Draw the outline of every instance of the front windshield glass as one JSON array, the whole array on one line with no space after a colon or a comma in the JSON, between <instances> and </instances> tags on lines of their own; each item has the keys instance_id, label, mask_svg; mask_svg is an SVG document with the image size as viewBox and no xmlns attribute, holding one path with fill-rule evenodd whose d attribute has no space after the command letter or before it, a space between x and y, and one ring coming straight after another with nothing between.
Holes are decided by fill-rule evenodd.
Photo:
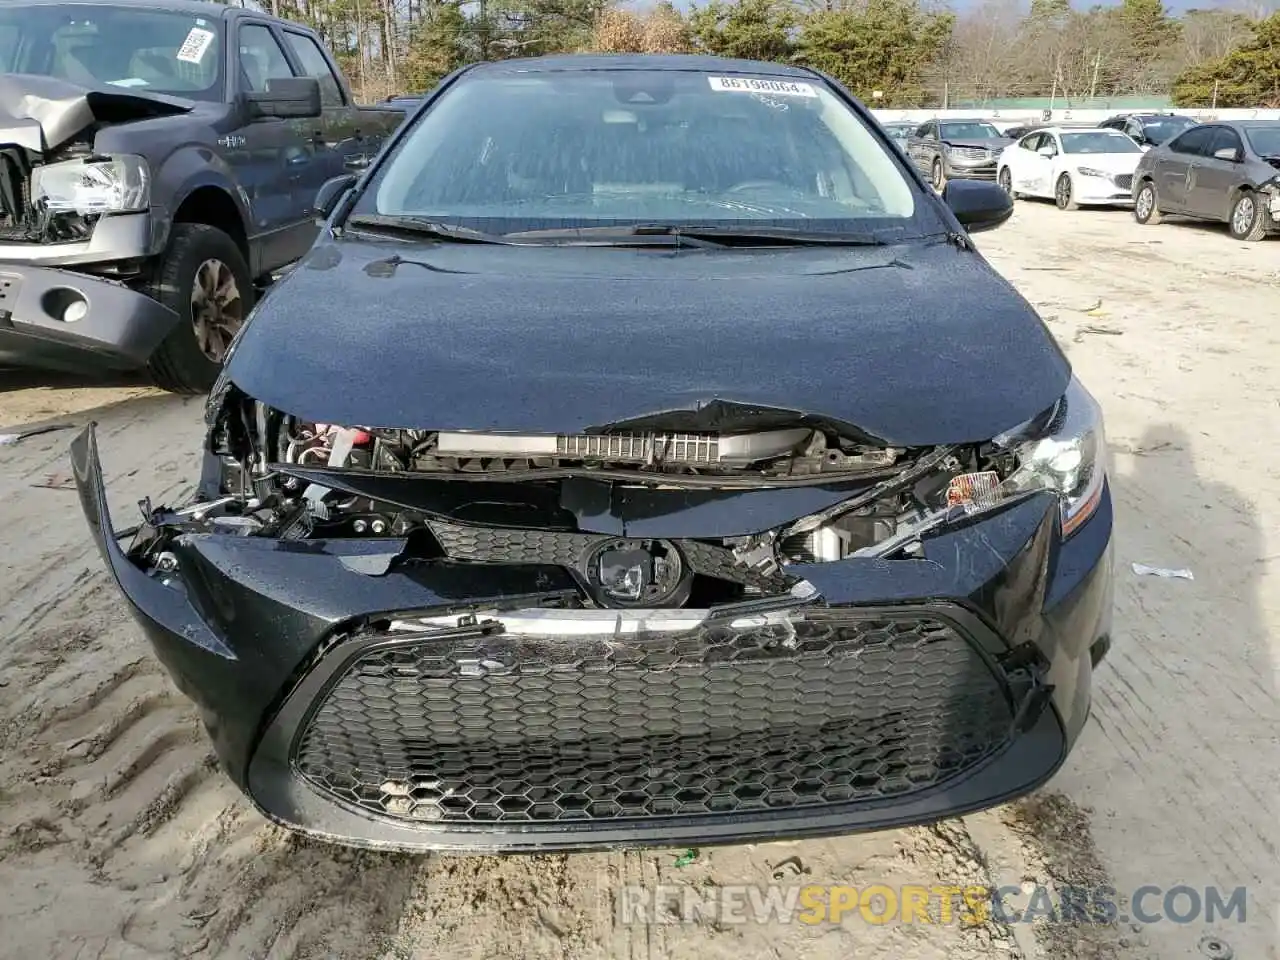
<instances>
[{"instance_id":1,"label":"front windshield glass","mask_svg":"<svg viewBox=\"0 0 1280 960\"><path fill-rule=\"evenodd\" d=\"M1244 132L1253 150L1261 157L1274 158L1280 157L1280 125L1272 125L1262 126L1244 126Z\"/></svg>"},{"instance_id":2,"label":"front windshield glass","mask_svg":"<svg viewBox=\"0 0 1280 960\"><path fill-rule=\"evenodd\" d=\"M645 224L772 227L814 231L911 233L916 200L900 164L855 114L821 82L778 78L710 75L691 71L591 71L491 73L467 79L445 93L419 120L357 203L354 213L425 218L500 233L529 230Z\"/></svg>"},{"instance_id":3,"label":"front windshield glass","mask_svg":"<svg viewBox=\"0 0 1280 960\"><path fill-rule=\"evenodd\" d=\"M1073 154L1101 154L1142 153L1141 148L1129 137L1121 133L1099 132L1065 133L1060 135L1064 153Z\"/></svg>"},{"instance_id":4,"label":"front windshield glass","mask_svg":"<svg viewBox=\"0 0 1280 960\"><path fill-rule=\"evenodd\" d=\"M1143 133L1147 140L1154 144L1159 144L1189 128L1198 124L1195 120L1185 117L1170 117L1165 118L1146 120L1143 127Z\"/></svg>"},{"instance_id":5,"label":"front windshield glass","mask_svg":"<svg viewBox=\"0 0 1280 960\"><path fill-rule=\"evenodd\" d=\"M4 4L0 6L0 72L51 77L89 88L118 88L204 100L221 100L221 20L176 12L139 7L92 4L58 4L18 5Z\"/></svg>"},{"instance_id":6,"label":"front windshield glass","mask_svg":"<svg viewBox=\"0 0 1280 960\"><path fill-rule=\"evenodd\" d=\"M977 122L951 122L940 124L940 131L943 139L982 139L999 138L1003 136L999 130L989 123Z\"/></svg>"}]
</instances>

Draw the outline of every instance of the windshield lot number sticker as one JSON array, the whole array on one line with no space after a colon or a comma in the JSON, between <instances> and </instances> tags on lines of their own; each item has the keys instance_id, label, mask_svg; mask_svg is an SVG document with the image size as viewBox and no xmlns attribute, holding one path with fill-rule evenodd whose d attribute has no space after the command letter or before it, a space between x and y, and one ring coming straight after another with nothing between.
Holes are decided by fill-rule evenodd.
<instances>
[{"instance_id":1,"label":"windshield lot number sticker","mask_svg":"<svg viewBox=\"0 0 1280 960\"><path fill-rule=\"evenodd\" d=\"M811 84L803 82L743 77L729 77L709 76L708 80L712 89L718 92L740 92L775 96L818 97L817 92Z\"/></svg>"},{"instance_id":2,"label":"windshield lot number sticker","mask_svg":"<svg viewBox=\"0 0 1280 960\"><path fill-rule=\"evenodd\" d=\"M212 31L197 28L191 29L175 56L177 60L195 64L200 64L215 36Z\"/></svg>"}]
</instances>

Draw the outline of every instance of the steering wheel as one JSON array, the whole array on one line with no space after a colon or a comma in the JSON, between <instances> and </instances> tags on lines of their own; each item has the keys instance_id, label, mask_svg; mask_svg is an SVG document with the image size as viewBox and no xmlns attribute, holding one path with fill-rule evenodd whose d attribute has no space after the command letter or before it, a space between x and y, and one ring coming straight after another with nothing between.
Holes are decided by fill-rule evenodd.
<instances>
[{"instance_id":1,"label":"steering wheel","mask_svg":"<svg viewBox=\"0 0 1280 960\"><path fill-rule=\"evenodd\" d=\"M774 180L748 180L736 184L724 191L729 194L746 192L756 190L774 188L786 188L782 182Z\"/></svg>"}]
</instances>

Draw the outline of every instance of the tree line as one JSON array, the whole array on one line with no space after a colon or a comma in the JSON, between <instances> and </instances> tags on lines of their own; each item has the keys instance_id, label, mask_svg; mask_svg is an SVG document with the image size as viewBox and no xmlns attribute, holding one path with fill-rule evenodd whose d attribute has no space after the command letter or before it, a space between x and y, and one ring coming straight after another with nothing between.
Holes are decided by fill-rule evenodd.
<instances>
[{"instance_id":1,"label":"tree line","mask_svg":"<svg viewBox=\"0 0 1280 960\"><path fill-rule=\"evenodd\" d=\"M313 25L335 51L363 99L426 90L453 69L474 61L568 52L701 53L802 64L830 73L872 106L927 107L981 105L1005 98L1051 97L1064 106L1120 97L1172 98L1179 106L1280 106L1280 15L1263 0L1189 10L1175 17L1161 0L1123 0L1117 5L1079 8L1064 0L990 0L957 14L941 0L697 0L684 12L665 0L643 7L617 4L616 0L230 0Z\"/></svg>"}]
</instances>

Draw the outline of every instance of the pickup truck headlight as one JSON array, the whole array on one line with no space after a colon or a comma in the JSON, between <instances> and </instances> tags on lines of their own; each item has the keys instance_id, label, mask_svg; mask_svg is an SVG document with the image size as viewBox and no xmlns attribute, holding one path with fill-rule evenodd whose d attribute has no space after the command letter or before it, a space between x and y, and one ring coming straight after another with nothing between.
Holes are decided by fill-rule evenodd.
<instances>
[{"instance_id":1,"label":"pickup truck headlight","mask_svg":"<svg viewBox=\"0 0 1280 960\"><path fill-rule=\"evenodd\" d=\"M1111 174L1105 171L1099 170L1095 168L1079 167L1078 172L1082 175L1088 177L1094 177L1106 179L1111 179Z\"/></svg>"},{"instance_id":2,"label":"pickup truck headlight","mask_svg":"<svg viewBox=\"0 0 1280 960\"><path fill-rule=\"evenodd\" d=\"M1060 499L1062 536L1067 538L1094 513L1101 499L1106 469L1106 443L1101 407L1075 377L1046 421L1032 428L1020 427L995 439L994 444L1014 452L1018 465L1001 485L1011 492L1042 489L1056 492Z\"/></svg>"},{"instance_id":3,"label":"pickup truck headlight","mask_svg":"<svg viewBox=\"0 0 1280 960\"><path fill-rule=\"evenodd\" d=\"M147 162L142 157L131 155L115 155L108 157L59 162L33 168L31 183L31 201L33 206L50 214L67 213L85 215L146 210L150 205L150 177Z\"/></svg>"}]
</instances>

